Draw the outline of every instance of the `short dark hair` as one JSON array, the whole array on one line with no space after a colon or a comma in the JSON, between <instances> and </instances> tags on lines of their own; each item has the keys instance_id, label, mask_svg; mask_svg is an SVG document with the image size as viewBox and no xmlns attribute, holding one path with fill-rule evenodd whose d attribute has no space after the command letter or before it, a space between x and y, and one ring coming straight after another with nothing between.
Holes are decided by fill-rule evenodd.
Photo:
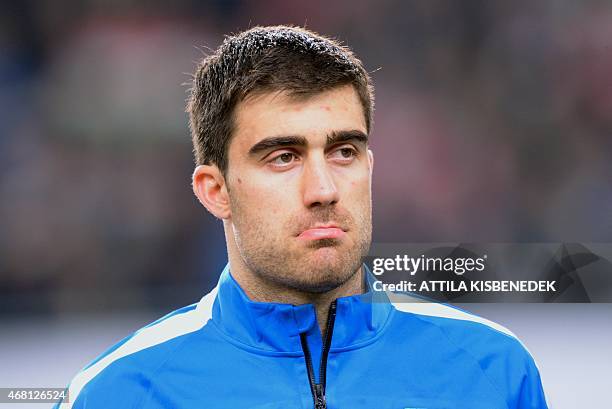
<instances>
[{"instance_id":1,"label":"short dark hair","mask_svg":"<svg viewBox=\"0 0 612 409\"><path fill-rule=\"evenodd\" d=\"M301 27L285 26L262 27L258 26L235 35L228 36L214 53L204 58L197 67L187 104L196 165L216 164L225 176L228 166L227 151L234 127L233 115L236 105L250 95L261 92L286 91L290 96L307 97L343 85L353 85L362 103L368 134L371 128L374 99L372 81L360 60L346 47L335 41Z\"/></svg>"}]
</instances>

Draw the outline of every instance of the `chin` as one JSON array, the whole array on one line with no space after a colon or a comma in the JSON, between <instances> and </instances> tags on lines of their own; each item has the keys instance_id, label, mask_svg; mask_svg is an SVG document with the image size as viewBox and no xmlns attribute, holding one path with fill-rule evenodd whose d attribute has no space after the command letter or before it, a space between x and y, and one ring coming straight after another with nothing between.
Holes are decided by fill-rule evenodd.
<instances>
[{"instance_id":1,"label":"chin","mask_svg":"<svg viewBox=\"0 0 612 409\"><path fill-rule=\"evenodd\" d=\"M306 281L302 281L295 283L294 288L302 292L309 293L322 293L330 291L340 286L340 285L344 283L338 280L322 279L320 280L314 279Z\"/></svg>"},{"instance_id":2,"label":"chin","mask_svg":"<svg viewBox=\"0 0 612 409\"><path fill-rule=\"evenodd\" d=\"M304 265L309 266L298 279L295 287L303 291L314 293L320 293L329 291L338 287L345 283L355 272L347 270L348 265L343 263L336 253L335 257L325 256L327 257L318 257Z\"/></svg>"}]
</instances>

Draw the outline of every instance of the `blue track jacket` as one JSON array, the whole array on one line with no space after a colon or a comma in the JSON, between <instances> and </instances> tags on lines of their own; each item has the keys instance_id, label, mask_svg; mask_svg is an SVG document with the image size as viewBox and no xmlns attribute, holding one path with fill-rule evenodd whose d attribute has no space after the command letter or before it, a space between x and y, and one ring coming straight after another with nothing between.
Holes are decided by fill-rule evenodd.
<instances>
[{"instance_id":1,"label":"blue track jacket","mask_svg":"<svg viewBox=\"0 0 612 409\"><path fill-rule=\"evenodd\" d=\"M82 370L69 385L69 401L55 407L61 409L145 409L172 408L183 409L246 408L269 409L313 408L344 409L547 409L538 369L531 355L514 335L499 325L458 309L438 303L396 301L397 296L372 290L374 277L364 264L365 277L369 291L364 294L339 298L331 304L325 336L321 334L312 304L298 305L252 302L231 275L228 266L222 272L217 287L197 303L177 310L139 330L111 348Z\"/></svg>"}]
</instances>

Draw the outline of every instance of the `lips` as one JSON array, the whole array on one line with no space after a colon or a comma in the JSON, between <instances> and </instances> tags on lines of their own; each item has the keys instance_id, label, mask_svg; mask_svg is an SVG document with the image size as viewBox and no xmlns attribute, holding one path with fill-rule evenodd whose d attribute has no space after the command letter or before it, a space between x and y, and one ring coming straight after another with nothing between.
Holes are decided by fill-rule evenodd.
<instances>
[{"instance_id":1,"label":"lips","mask_svg":"<svg viewBox=\"0 0 612 409\"><path fill-rule=\"evenodd\" d=\"M336 224L330 223L324 224L318 223L302 231L297 237L306 240L333 239L337 239L342 237L346 234L344 230L337 226Z\"/></svg>"}]
</instances>

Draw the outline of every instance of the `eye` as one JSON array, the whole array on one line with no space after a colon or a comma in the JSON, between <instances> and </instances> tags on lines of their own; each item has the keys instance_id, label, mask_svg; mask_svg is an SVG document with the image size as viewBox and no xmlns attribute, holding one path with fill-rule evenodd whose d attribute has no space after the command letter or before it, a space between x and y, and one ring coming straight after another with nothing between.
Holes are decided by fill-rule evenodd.
<instances>
[{"instance_id":1,"label":"eye","mask_svg":"<svg viewBox=\"0 0 612 409\"><path fill-rule=\"evenodd\" d=\"M331 155L332 158L339 161L343 163L348 163L352 162L355 157L356 157L358 153L353 147L345 146L335 150Z\"/></svg>"},{"instance_id":2,"label":"eye","mask_svg":"<svg viewBox=\"0 0 612 409\"><path fill-rule=\"evenodd\" d=\"M290 152L284 152L269 161L270 164L276 167L285 167L292 164L297 158L297 154Z\"/></svg>"},{"instance_id":3,"label":"eye","mask_svg":"<svg viewBox=\"0 0 612 409\"><path fill-rule=\"evenodd\" d=\"M348 158L349 158L355 155L355 151L351 148L341 148L340 151L343 157Z\"/></svg>"}]
</instances>

